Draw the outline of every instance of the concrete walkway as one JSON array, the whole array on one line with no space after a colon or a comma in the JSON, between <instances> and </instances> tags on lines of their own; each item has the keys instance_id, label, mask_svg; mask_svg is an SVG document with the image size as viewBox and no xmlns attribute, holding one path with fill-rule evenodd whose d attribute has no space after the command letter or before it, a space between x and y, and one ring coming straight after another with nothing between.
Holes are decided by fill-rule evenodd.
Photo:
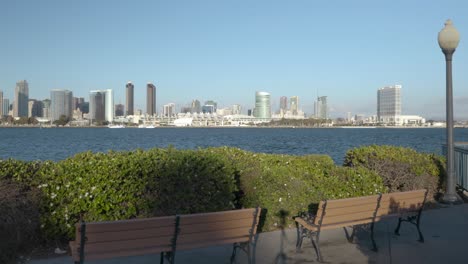
<instances>
[{"instance_id":1,"label":"concrete walkway","mask_svg":"<svg viewBox=\"0 0 468 264\"><path fill-rule=\"evenodd\" d=\"M394 219L380 222L376 225L375 236L379 252L370 251L371 245L368 232L358 232L354 244L348 243L342 229L322 231L320 245L325 263L422 263L426 264L435 263L468 263L468 204L464 204L445 208L424 211L421 220L421 229L425 238L425 244L417 241L418 237L416 229L413 225L404 222L400 231L401 236L396 236L392 233L398 222ZM297 253L295 249L296 233L295 229L286 229L288 230L263 233L259 236L256 254L256 263L260 264L267 263L289 263L293 264L308 263L317 263L316 256L310 241L304 241L302 252ZM180 264L199 263L229 263L232 247L228 245L195 250L191 251L177 252L176 263ZM131 263L140 264L159 263L159 255L145 255L147 256L117 258L119 259L85 262L95 264L116 264ZM67 256L62 257L34 260L27 262L33 264L73 264L71 257ZM238 255L238 263L247 263L244 255L241 251Z\"/></svg>"}]
</instances>

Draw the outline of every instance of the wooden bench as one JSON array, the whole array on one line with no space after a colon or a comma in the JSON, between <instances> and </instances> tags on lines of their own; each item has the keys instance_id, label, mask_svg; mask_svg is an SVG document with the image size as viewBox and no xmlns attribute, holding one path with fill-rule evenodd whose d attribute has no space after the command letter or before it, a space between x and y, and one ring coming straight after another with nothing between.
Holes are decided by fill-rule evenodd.
<instances>
[{"instance_id":1,"label":"wooden bench","mask_svg":"<svg viewBox=\"0 0 468 264\"><path fill-rule=\"evenodd\" d=\"M352 243L356 227L361 227L364 225L370 225L370 235L373 247L373 250L377 251L377 246L374 237L374 224L383 219L393 217L398 217L399 219L395 234L399 235L399 230L402 222L405 221L416 225L419 235L419 242L425 242L419 227L421 213L427 196L427 190L422 190L385 194L343 199L321 201L316 214L302 217L295 217L297 232L297 241L296 246L297 250L301 250L303 238L307 237L310 238L317 255L318 261L322 263L322 257L320 252L319 243L320 234L321 230L340 228L344 228L348 240ZM353 232L349 237L346 227L353 227Z\"/></svg>"},{"instance_id":2,"label":"wooden bench","mask_svg":"<svg viewBox=\"0 0 468 264\"><path fill-rule=\"evenodd\" d=\"M220 212L138 219L114 221L88 222L76 223L76 240L70 242L71 253L75 263L82 263L86 260L92 260L112 258L126 256L132 256L150 254L160 254L160 264L166 260L170 263L175 263L176 251L228 244L233 244L233 252L231 258L231 262L235 261L236 254L239 249L244 251L247 255L249 263L254 262L257 226L260 214L260 208L253 208Z\"/></svg>"}]
</instances>

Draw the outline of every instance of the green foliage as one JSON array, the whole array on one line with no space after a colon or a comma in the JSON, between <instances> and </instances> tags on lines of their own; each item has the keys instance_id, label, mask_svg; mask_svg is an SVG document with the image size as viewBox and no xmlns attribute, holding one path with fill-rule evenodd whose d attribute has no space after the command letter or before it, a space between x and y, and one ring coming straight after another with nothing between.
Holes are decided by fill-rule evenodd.
<instances>
[{"instance_id":1,"label":"green foliage","mask_svg":"<svg viewBox=\"0 0 468 264\"><path fill-rule=\"evenodd\" d=\"M368 195L386 191L379 176L369 170L362 168L356 169L336 167L329 156L321 155L314 155L298 156L257 153L249 152L234 148L225 147L221 148L206 149L219 154L235 166L238 180L242 193L238 194L239 204L247 208L260 206L265 212L262 222L261 231L273 230L284 224L291 227L293 223L292 217L306 211L322 199L332 199ZM287 216L283 220L285 212Z\"/></svg>"},{"instance_id":2,"label":"green foliage","mask_svg":"<svg viewBox=\"0 0 468 264\"><path fill-rule=\"evenodd\" d=\"M79 221L80 217L87 221L112 220L175 214L214 211L232 209L233 194L236 188L231 169L223 164L220 159L212 155L201 155L195 151L180 151L170 148L145 151L97 153L85 152L68 159L57 162L55 166L50 166L40 172L43 183L39 185L45 196L42 206L42 226L45 233L50 237L57 237L64 236L72 238L74 234L74 224Z\"/></svg>"},{"instance_id":3,"label":"green foliage","mask_svg":"<svg viewBox=\"0 0 468 264\"><path fill-rule=\"evenodd\" d=\"M425 188L428 189L431 196L438 192L445 176L444 162L444 158L433 154L418 153L414 150L409 148L390 146L381 146L374 145L358 148L348 151L345 157L344 166L353 167L363 167L374 171L382 177L384 184L391 192L413 190Z\"/></svg>"}]
</instances>

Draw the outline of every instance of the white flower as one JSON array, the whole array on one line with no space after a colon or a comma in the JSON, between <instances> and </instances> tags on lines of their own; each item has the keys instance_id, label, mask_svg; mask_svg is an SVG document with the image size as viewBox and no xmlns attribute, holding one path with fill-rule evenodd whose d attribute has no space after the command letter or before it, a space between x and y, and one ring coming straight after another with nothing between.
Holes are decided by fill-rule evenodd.
<instances>
[{"instance_id":1,"label":"white flower","mask_svg":"<svg viewBox=\"0 0 468 264\"><path fill-rule=\"evenodd\" d=\"M66 224L69 229L71 227L69 223Z\"/></svg>"},{"instance_id":2,"label":"white flower","mask_svg":"<svg viewBox=\"0 0 468 264\"><path fill-rule=\"evenodd\" d=\"M48 204L50 205L51 208L53 205L53 203Z\"/></svg>"},{"instance_id":3,"label":"white flower","mask_svg":"<svg viewBox=\"0 0 468 264\"><path fill-rule=\"evenodd\" d=\"M57 185L56 190L59 190L61 188L58 186Z\"/></svg>"},{"instance_id":4,"label":"white flower","mask_svg":"<svg viewBox=\"0 0 468 264\"><path fill-rule=\"evenodd\" d=\"M286 182L284 185L285 186L287 186Z\"/></svg>"},{"instance_id":5,"label":"white flower","mask_svg":"<svg viewBox=\"0 0 468 264\"><path fill-rule=\"evenodd\" d=\"M279 202L283 201L282 200L281 196L279 199Z\"/></svg>"},{"instance_id":6,"label":"white flower","mask_svg":"<svg viewBox=\"0 0 468 264\"><path fill-rule=\"evenodd\" d=\"M94 185L91 189L91 191L94 191L96 188Z\"/></svg>"},{"instance_id":7,"label":"white flower","mask_svg":"<svg viewBox=\"0 0 468 264\"><path fill-rule=\"evenodd\" d=\"M42 223L40 227L43 228L44 228L45 225L43 224Z\"/></svg>"},{"instance_id":8,"label":"white flower","mask_svg":"<svg viewBox=\"0 0 468 264\"><path fill-rule=\"evenodd\" d=\"M89 194L87 191L85 194L85 196L86 198Z\"/></svg>"}]
</instances>

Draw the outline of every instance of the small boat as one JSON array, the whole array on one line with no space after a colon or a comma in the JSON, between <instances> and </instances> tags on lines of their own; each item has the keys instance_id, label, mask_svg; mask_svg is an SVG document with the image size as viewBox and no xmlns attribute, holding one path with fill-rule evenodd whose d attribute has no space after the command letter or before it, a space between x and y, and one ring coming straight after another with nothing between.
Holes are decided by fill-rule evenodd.
<instances>
[{"instance_id":1,"label":"small boat","mask_svg":"<svg viewBox=\"0 0 468 264\"><path fill-rule=\"evenodd\" d=\"M109 125L108 128L125 128L125 126L123 125Z\"/></svg>"}]
</instances>

